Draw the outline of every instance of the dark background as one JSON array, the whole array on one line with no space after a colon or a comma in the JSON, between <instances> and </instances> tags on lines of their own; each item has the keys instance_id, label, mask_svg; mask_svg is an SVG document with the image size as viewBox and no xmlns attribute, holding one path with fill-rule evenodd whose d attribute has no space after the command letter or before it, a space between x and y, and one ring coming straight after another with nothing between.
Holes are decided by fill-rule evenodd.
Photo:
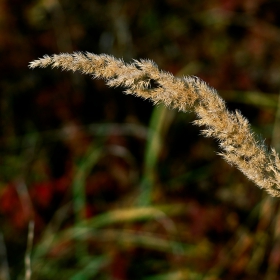
<instances>
[{"instance_id":1,"label":"dark background","mask_svg":"<svg viewBox=\"0 0 280 280\"><path fill-rule=\"evenodd\" d=\"M230 110L239 109L250 121L257 136L261 134L267 145L272 145L279 149L280 138L278 105L280 62L280 2L260 0L154 1L43 0L39 1L1 0L0 5L0 144L0 279L18 279L24 275L24 256L27 250L28 223L35 220L35 226L31 256L33 279L268 279L280 279L278 268L280 263L279 208L278 199L271 198L218 156L218 142L202 137L198 128L191 124L195 116L191 113L179 113L159 106L153 107L151 102L123 94L121 89L109 89L104 82L78 73L63 72L56 69L28 69L28 62L48 54L82 51L111 54L128 62L134 59L146 58L154 60L160 68L176 75L196 75L215 88L226 101ZM139 207L143 207L146 213L139 212Z\"/></svg>"}]
</instances>

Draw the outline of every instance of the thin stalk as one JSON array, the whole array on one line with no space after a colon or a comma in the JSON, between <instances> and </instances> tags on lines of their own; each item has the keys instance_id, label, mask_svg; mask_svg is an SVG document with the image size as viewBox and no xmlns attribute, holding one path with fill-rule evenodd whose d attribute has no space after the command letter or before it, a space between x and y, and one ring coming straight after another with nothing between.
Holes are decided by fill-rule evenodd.
<instances>
[{"instance_id":1,"label":"thin stalk","mask_svg":"<svg viewBox=\"0 0 280 280\"><path fill-rule=\"evenodd\" d=\"M156 182L156 177L155 173L157 164L162 146L162 139L164 139L163 135L164 126L166 125L165 120L168 113L168 109L161 105L154 108L150 121L149 128L151 132L148 137L146 144L144 155L144 165L142 178L140 184L140 192L137 204L140 206L146 206L151 204L153 187Z\"/></svg>"}]
</instances>

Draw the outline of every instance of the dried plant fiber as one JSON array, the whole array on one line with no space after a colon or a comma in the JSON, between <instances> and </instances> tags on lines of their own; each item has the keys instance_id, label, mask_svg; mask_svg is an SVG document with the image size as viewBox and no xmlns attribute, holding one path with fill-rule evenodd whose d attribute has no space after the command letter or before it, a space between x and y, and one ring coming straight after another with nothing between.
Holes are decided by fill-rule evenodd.
<instances>
[{"instance_id":1,"label":"dried plant fiber","mask_svg":"<svg viewBox=\"0 0 280 280\"><path fill-rule=\"evenodd\" d=\"M273 148L270 151L254 134L247 119L243 117L239 111L229 112L226 107L223 99L217 94L216 90L212 88L199 78L192 76L188 76L181 78L174 77L172 74L159 70L156 64L149 60L135 60L129 64L120 59L117 59L112 56L104 54L98 55L90 53L85 53L77 52L72 54L57 54L50 56L46 55L42 58L30 62L29 67L32 68L49 66L66 70L79 71L85 74L89 74L96 78L100 78L105 80L107 85L111 87L123 87L126 94L132 94L142 98L151 100L154 104L162 103L169 107L175 108L182 111L193 111L197 116L197 120L193 124L203 127L202 132L203 135L217 139L221 150L219 153L228 163L236 167L258 186L267 191L270 195L280 197L280 163L279 156Z\"/></svg>"}]
</instances>

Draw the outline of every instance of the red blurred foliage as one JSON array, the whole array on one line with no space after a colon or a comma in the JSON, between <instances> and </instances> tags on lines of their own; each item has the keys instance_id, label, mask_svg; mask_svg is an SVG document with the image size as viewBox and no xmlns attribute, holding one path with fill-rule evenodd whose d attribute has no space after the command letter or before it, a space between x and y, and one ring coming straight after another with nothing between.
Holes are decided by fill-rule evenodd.
<instances>
[{"instance_id":1,"label":"red blurred foliage","mask_svg":"<svg viewBox=\"0 0 280 280\"><path fill-rule=\"evenodd\" d=\"M10 220L11 225L17 230L21 229L25 229L29 221L32 217L32 213L30 207L31 206L27 204L23 205L23 201L20 198L16 189L15 184L11 183L5 187L3 191L0 195L0 212L5 218Z\"/></svg>"},{"instance_id":2,"label":"red blurred foliage","mask_svg":"<svg viewBox=\"0 0 280 280\"><path fill-rule=\"evenodd\" d=\"M196 239L200 240L204 236L211 231L215 232L217 234L221 233L225 230L224 215L222 207L220 205L215 207L208 205L203 205L195 201L191 201L193 202L188 203L188 210L187 216L190 221L190 228L192 236Z\"/></svg>"},{"instance_id":3,"label":"red blurred foliage","mask_svg":"<svg viewBox=\"0 0 280 280\"><path fill-rule=\"evenodd\" d=\"M45 208L49 207L53 198L54 188L54 183L50 181L48 182L44 182L33 184L30 190L30 195L32 200L34 204L42 208Z\"/></svg>"},{"instance_id":4,"label":"red blurred foliage","mask_svg":"<svg viewBox=\"0 0 280 280\"><path fill-rule=\"evenodd\" d=\"M127 274L128 262L127 255L123 256L124 253L112 250L111 255L112 255L112 259L110 264L108 268L110 272L111 279L119 280L123 280L127 279Z\"/></svg>"}]
</instances>

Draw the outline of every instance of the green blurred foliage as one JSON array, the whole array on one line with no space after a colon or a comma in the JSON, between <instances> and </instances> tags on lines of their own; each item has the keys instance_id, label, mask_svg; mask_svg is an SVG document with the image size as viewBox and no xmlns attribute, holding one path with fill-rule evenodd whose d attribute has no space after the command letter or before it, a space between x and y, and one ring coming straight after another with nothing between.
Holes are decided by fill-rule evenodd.
<instances>
[{"instance_id":1,"label":"green blurred foliage","mask_svg":"<svg viewBox=\"0 0 280 280\"><path fill-rule=\"evenodd\" d=\"M279 204L277 199L270 198L246 179L239 171L229 166L216 155L218 144L199 135L199 130L190 124L194 119L194 115L174 112L162 107L153 108L151 103L121 94L120 90L108 89L104 83L79 74L64 73L49 69L28 70L28 62L46 54L77 51L107 53L126 59L151 58L163 69L178 75L197 75L219 91L231 110L238 109L251 121L254 130L280 151L280 116L278 96L280 81L280 39L279 1L257 0L209 0L205 1L159 0L130 1L124 0L24 0L0 0L0 52L1 56L0 103L0 238L0 279L22 279L24 274L24 256L26 251L28 224L30 220L36 221L31 258L32 279L151 279L278 279L280 260Z\"/></svg>"}]
</instances>

